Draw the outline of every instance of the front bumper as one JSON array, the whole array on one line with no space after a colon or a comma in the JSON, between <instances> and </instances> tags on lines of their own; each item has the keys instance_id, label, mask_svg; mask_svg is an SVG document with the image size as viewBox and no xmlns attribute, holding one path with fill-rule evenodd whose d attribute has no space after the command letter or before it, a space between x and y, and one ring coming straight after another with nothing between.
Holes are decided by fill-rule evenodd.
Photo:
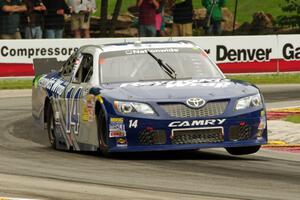
<instances>
[{"instance_id":1,"label":"front bumper","mask_svg":"<svg viewBox=\"0 0 300 200\"><path fill-rule=\"evenodd\" d=\"M230 117L202 119L188 119L160 120L126 117L110 116L110 119L119 119L119 124L113 123L114 131L116 131L116 127L124 127L119 132L123 133L123 135L113 134L109 133L112 137L109 138L109 152L126 152L149 151L187 150L206 148L255 146L262 145L267 143L267 130L266 117L262 109L251 113Z\"/></svg>"}]
</instances>

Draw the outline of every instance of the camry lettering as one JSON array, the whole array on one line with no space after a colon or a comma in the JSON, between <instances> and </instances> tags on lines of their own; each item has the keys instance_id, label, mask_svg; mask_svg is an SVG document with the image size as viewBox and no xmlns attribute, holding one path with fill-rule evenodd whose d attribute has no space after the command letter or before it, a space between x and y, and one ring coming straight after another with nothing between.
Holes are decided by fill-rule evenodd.
<instances>
[{"instance_id":1,"label":"camry lettering","mask_svg":"<svg viewBox=\"0 0 300 200\"><path fill-rule=\"evenodd\" d=\"M217 125L221 125L227 120L225 119L210 119L206 120L194 120L190 122L191 121L176 121L172 122L167 126L171 128L178 127L190 127L205 126L209 125L213 126Z\"/></svg>"}]
</instances>

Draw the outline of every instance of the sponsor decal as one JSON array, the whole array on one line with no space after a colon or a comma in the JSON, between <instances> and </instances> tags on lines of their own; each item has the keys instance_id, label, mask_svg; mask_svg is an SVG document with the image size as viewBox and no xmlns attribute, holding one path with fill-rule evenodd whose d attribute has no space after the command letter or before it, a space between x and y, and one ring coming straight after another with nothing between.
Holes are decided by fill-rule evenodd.
<instances>
[{"instance_id":1,"label":"sponsor decal","mask_svg":"<svg viewBox=\"0 0 300 200\"><path fill-rule=\"evenodd\" d=\"M152 53L178 53L179 51L179 49L175 48L165 48L163 49L140 49L126 50L125 53L127 55L143 54L147 54L148 51Z\"/></svg>"},{"instance_id":2,"label":"sponsor decal","mask_svg":"<svg viewBox=\"0 0 300 200\"><path fill-rule=\"evenodd\" d=\"M87 95L86 98L85 106L83 106L82 119L84 121L93 122L95 118L95 96L93 95Z\"/></svg>"},{"instance_id":3,"label":"sponsor decal","mask_svg":"<svg viewBox=\"0 0 300 200\"><path fill-rule=\"evenodd\" d=\"M38 88L40 79L42 78L42 75L37 76L35 77L33 82L34 88Z\"/></svg>"},{"instance_id":4,"label":"sponsor decal","mask_svg":"<svg viewBox=\"0 0 300 200\"><path fill-rule=\"evenodd\" d=\"M130 86L134 87L153 86L165 86L166 88L183 87L195 87L200 86L204 87L223 88L229 87L231 84L230 80L226 79L202 79L198 80L189 80L169 81L162 81L148 82L144 82L124 83L119 86L121 87L126 87Z\"/></svg>"},{"instance_id":5,"label":"sponsor decal","mask_svg":"<svg viewBox=\"0 0 300 200\"><path fill-rule=\"evenodd\" d=\"M116 139L116 143L117 147L127 147L128 145L127 139L124 137L120 137L122 138L118 138Z\"/></svg>"},{"instance_id":6,"label":"sponsor decal","mask_svg":"<svg viewBox=\"0 0 300 200\"><path fill-rule=\"evenodd\" d=\"M50 79L45 76L39 80L39 87L45 88L49 90L53 93L59 96L61 96L65 89L69 83L69 82L56 78L50 78Z\"/></svg>"},{"instance_id":7,"label":"sponsor decal","mask_svg":"<svg viewBox=\"0 0 300 200\"><path fill-rule=\"evenodd\" d=\"M123 118L110 118L109 131L109 136L110 138L121 137L125 137L126 135L125 125L124 122L123 124L124 120Z\"/></svg>"},{"instance_id":8,"label":"sponsor decal","mask_svg":"<svg viewBox=\"0 0 300 200\"><path fill-rule=\"evenodd\" d=\"M55 122L56 123L60 123L60 112L56 111L54 116Z\"/></svg>"},{"instance_id":9,"label":"sponsor decal","mask_svg":"<svg viewBox=\"0 0 300 200\"><path fill-rule=\"evenodd\" d=\"M88 110L87 111L87 106L83 106L82 115L81 119L84 121L89 121Z\"/></svg>"},{"instance_id":10,"label":"sponsor decal","mask_svg":"<svg viewBox=\"0 0 300 200\"><path fill-rule=\"evenodd\" d=\"M94 121L95 115L95 108L94 110L95 104L95 99L94 95L87 95L86 99L87 101L87 107L88 117L88 121L90 122Z\"/></svg>"},{"instance_id":11,"label":"sponsor decal","mask_svg":"<svg viewBox=\"0 0 300 200\"><path fill-rule=\"evenodd\" d=\"M174 121L169 124L168 127L172 128L181 127L193 127L202 126L206 126L210 125L211 126L221 125L227 120L225 119L210 119L206 120L201 120L185 121Z\"/></svg>"},{"instance_id":12,"label":"sponsor decal","mask_svg":"<svg viewBox=\"0 0 300 200\"><path fill-rule=\"evenodd\" d=\"M110 118L110 122L113 123L123 123L124 121L124 119L122 118Z\"/></svg>"},{"instance_id":13,"label":"sponsor decal","mask_svg":"<svg viewBox=\"0 0 300 200\"><path fill-rule=\"evenodd\" d=\"M110 130L109 137L112 138L125 137L126 135L126 131L116 130L112 130L111 132Z\"/></svg>"}]
</instances>

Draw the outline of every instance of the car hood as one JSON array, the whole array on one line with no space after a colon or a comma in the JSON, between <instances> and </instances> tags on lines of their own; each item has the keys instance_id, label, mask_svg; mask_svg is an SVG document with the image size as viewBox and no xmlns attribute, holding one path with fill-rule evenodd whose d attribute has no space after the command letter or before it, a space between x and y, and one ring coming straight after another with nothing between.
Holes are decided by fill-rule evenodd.
<instances>
[{"instance_id":1,"label":"car hood","mask_svg":"<svg viewBox=\"0 0 300 200\"><path fill-rule=\"evenodd\" d=\"M117 84L105 84L101 86L102 89L101 94L105 96L110 97L114 99L125 100L132 100L151 101L155 100L168 101L176 99L184 99L194 97L199 97L203 98L207 100L214 99L225 99L229 98L245 96L249 94L255 94L259 92L257 88L252 85L248 83L226 79L202 79L198 80L187 80L165 81L134 82Z\"/></svg>"}]
</instances>

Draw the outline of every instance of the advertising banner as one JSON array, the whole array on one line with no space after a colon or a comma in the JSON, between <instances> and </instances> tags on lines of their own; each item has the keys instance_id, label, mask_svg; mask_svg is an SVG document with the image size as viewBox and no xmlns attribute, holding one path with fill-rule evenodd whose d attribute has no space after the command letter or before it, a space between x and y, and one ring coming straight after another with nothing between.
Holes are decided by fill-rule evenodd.
<instances>
[{"instance_id":1,"label":"advertising banner","mask_svg":"<svg viewBox=\"0 0 300 200\"><path fill-rule=\"evenodd\" d=\"M278 45L279 57L279 61L280 71L300 71L300 35L279 35L278 38Z\"/></svg>"},{"instance_id":2,"label":"advertising banner","mask_svg":"<svg viewBox=\"0 0 300 200\"><path fill-rule=\"evenodd\" d=\"M28 40L1 40L0 47L0 77L11 76L33 76L34 73L32 64L34 58L56 58L59 60L66 60L73 51L84 45L101 45L115 43L134 42L138 40L142 41L174 41L185 40L193 42L205 50L209 55L218 65L224 73L248 73L271 72L300 71L300 35L270 35L266 36L233 36L211 37L177 37L169 38L165 37L149 38L108 38L86 39L50 39Z\"/></svg>"}]
</instances>

